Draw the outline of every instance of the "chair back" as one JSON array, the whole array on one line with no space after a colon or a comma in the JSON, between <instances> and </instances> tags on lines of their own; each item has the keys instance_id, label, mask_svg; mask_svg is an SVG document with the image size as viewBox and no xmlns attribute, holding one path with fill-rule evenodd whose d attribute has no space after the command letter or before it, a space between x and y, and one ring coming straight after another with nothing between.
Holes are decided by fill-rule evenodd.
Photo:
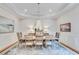
<instances>
[{"instance_id":1,"label":"chair back","mask_svg":"<svg viewBox=\"0 0 79 59\"><path fill-rule=\"evenodd\" d=\"M45 36L49 35L49 33L44 33L44 37Z\"/></svg>"},{"instance_id":2,"label":"chair back","mask_svg":"<svg viewBox=\"0 0 79 59\"><path fill-rule=\"evenodd\" d=\"M44 36L44 39L48 40L52 40L53 36L54 35L47 35L49 36Z\"/></svg>"},{"instance_id":3,"label":"chair back","mask_svg":"<svg viewBox=\"0 0 79 59\"><path fill-rule=\"evenodd\" d=\"M28 33L28 35L33 36L34 36L34 33Z\"/></svg>"},{"instance_id":4,"label":"chair back","mask_svg":"<svg viewBox=\"0 0 79 59\"><path fill-rule=\"evenodd\" d=\"M56 31L55 37L58 38L59 38L59 35L61 35L57 32Z\"/></svg>"},{"instance_id":5,"label":"chair back","mask_svg":"<svg viewBox=\"0 0 79 59\"><path fill-rule=\"evenodd\" d=\"M28 35L25 35L25 39L28 40L34 40L35 38L35 37L31 35L32 36Z\"/></svg>"},{"instance_id":6,"label":"chair back","mask_svg":"<svg viewBox=\"0 0 79 59\"><path fill-rule=\"evenodd\" d=\"M20 37L22 37L22 32L18 33L20 34Z\"/></svg>"},{"instance_id":7,"label":"chair back","mask_svg":"<svg viewBox=\"0 0 79 59\"><path fill-rule=\"evenodd\" d=\"M18 40L20 40L22 36L22 33L20 32L18 32L17 35Z\"/></svg>"},{"instance_id":8,"label":"chair back","mask_svg":"<svg viewBox=\"0 0 79 59\"><path fill-rule=\"evenodd\" d=\"M43 36L36 36L36 40L41 40L42 41L44 39Z\"/></svg>"}]
</instances>

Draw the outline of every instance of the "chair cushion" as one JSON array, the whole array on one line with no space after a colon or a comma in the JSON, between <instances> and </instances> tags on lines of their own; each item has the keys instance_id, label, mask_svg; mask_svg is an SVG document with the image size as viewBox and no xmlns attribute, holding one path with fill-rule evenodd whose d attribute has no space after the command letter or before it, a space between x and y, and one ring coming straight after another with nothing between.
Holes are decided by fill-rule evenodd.
<instances>
[{"instance_id":1,"label":"chair cushion","mask_svg":"<svg viewBox=\"0 0 79 59\"><path fill-rule=\"evenodd\" d=\"M26 45L33 45L33 42L31 40L30 42L26 42Z\"/></svg>"}]
</instances>

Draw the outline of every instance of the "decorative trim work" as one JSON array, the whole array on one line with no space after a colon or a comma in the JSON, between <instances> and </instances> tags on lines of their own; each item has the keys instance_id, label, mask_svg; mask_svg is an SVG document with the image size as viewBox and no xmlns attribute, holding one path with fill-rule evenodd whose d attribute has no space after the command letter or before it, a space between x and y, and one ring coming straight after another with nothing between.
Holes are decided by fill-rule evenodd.
<instances>
[{"instance_id":1,"label":"decorative trim work","mask_svg":"<svg viewBox=\"0 0 79 59\"><path fill-rule=\"evenodd\" d=\"M6 50L11 47L15 44L17 43L17 41L9 45L2 49L0 49L0 53Z\"/></svg>"},{"instance_id":2,"label":"decorative trim work","mask_svg":"<svg viewBox=\"0 0 79 59\"><path fill-rule=\"evenodd\" d=\"M79 53L79 51L78 51L75 49L61 42L60 43L68 48L73 51L77 53L78 55Z\"/></svg>"}]
</instances>

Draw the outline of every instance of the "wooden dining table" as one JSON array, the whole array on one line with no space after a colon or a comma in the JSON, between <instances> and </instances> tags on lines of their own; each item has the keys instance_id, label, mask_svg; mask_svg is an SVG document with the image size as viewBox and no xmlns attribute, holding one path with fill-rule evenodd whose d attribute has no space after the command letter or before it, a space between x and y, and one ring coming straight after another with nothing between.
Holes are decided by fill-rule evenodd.
<instances>
[{"instance_id":1,"label":"wooden dining table","mask_svg":"<svg viewBox=\"0 0 79 59\"><path fill-rule=\"evenodd\" d=\"M52 42L52 40L54 40L53 35L42 36L42 38L40 38L40 36L34 36L34 35L32 35L30 36L30 35L25 35L22 38L23 41L28 42L28 41L33 41L33 43L35 44L34 41L39 41L40 40L40 41L42 41L44 48L46 46L46 42L48 42L49 41ZM25 37L28 36L29 38ZM29 38L31 38L29 39ZM39 39L39 40L38 39Z\"/></svg>"}]
</instances>

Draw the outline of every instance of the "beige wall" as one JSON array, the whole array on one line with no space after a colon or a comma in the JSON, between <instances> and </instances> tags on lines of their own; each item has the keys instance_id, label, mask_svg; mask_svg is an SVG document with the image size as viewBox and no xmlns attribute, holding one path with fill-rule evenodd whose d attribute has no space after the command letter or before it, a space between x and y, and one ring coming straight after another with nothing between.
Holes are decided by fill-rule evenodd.
<instances>
[{"instance_id":1,"label":"beige wall","mask_svg":"<svg viewBox=\"0 0 79 59\"><path fill-rule=\"evenodd\" d=\"M60 31L60 24L62 24L70 22L71 24L71 32L59 32L61 33L60 38L60 42L61 42L71 47L72 48L73 48L78 51L79 51L79 7L75 8L77 9L73 9L73 11L71 11L65 14L59 18L57 22L58 24L58 29L56 30Z\"/></svg>"}]
</instances>

